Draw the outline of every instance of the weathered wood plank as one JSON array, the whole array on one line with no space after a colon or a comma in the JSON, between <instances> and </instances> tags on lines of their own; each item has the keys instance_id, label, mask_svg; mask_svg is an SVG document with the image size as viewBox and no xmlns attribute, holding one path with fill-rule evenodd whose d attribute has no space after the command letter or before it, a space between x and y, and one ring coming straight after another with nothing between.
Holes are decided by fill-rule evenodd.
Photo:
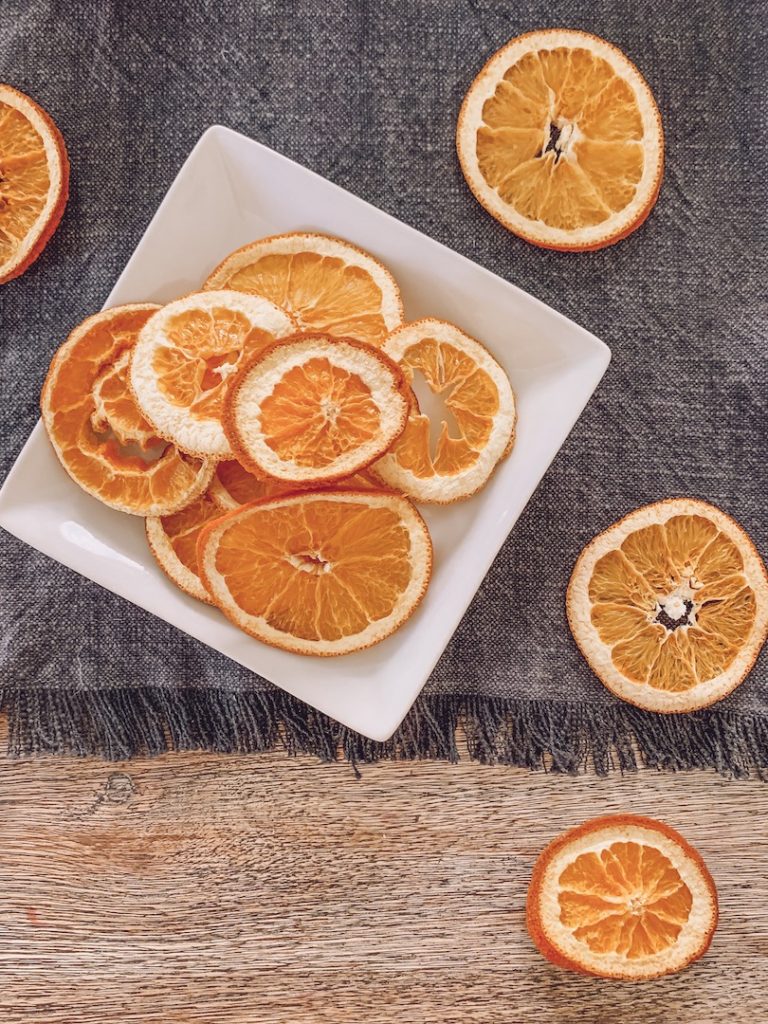
<instances>
[{"instance_id":1,"label":"weathered wood plank","mask_svg":"<svg viewBox=\"0 0 768 1024\"><path fill-rule=\"evenodd\" d=\"M560 1024L635 1020L700 1024L721 1019L757 1022L768 1018L768 791L760 782L728 782L708 774L563 778L470 764L383 764L364 768L359 781L349 767L271 756L171 755L119 765L64 759L0 762L0 1022L58 1024L294 1024L403 1022L407 1024L510 1024L530 1020ZM543 962L527 940L523 924L525 892L532 861L547 839L590 815L627 809L663 818L682 830L705 856L720 886L722 922L709 956L684 974L650 984L629 986L569 976Z\"/></svg>"}]
</instances>

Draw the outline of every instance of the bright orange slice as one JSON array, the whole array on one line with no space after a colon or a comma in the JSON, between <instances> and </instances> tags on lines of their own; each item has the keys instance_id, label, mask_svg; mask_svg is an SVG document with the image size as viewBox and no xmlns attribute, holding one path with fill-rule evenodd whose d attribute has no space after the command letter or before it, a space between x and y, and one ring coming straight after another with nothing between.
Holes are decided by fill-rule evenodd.
<instances>
[{"instance_id":1,"label":"bright orange slice","mask_svg":"<svg viewBox=\"0 0 768 1024\"><path fill-rule=\"evenodd\" d=\"M197 552L197 542L203 528L222 515L222 511L207 495L203 495L186 508L171 515L159 517L148 517L145 521L147 539L150 547L161 568L177 586L191 596L208 603L212 603L198 573Z\"/></svg>"},{"instance_id":2,"label":"bright orange slice","mask_svg":"<svg viewBox=\"0 0 768 1024\"><path fill-rule=\"evenodd\" d=\"M190 294L165 306L146 324L135 347L131 363L131 384L140 407L158 435L171 441L187 452L203 457L232 458L233 453L225 436L221 420L225 393L231 377L242 363L277 339L293 333L295 325L286 312L264 298L231 291L211 291Z\"/></svg>"},{"instance_id":3,"label":"bright orange slice","mask_svg":"<svg viewBox=\"0 0 768 1024\"><path fill-rule=\"evenodd\" d=\"M53 358L41 395L42 419L54 448L67 473L87 492L113 508L138 515L166 515L186 507L207 489L215 464L211 461L190 457L157 436L136 405L128 384L130 355L140 331L159 308L151 303L111 308L88 318L70 334Z\"/></svg>"},{"instance_id":4,"label":"bright orange slice","mask_svg":"<svg viewBox=\"0 0 768 1024\"><path fill-rule=\"evenodd\" d=\"M768 633L768 574L758 553L745 531L720 509L696 499L669 499L637 509L592 540L578 558L568 589L567 610L572 634L594 672L611 691L626 701L651 711L682 712L705 707L724 697L743 681L756 659Z\"/></svg>"},{"instance_id":5,"label":"bright orange slice","mask_svg":"<svg viewBox=\"0 0 768 1024\"><path fill-rule=\"evenodd\" d=\"M250 502L289 493L296 489L296 485L285 483L269 478L259 478L245 469L236 461L221 461L217 466L209 490L209 496L221 510L230 511ZM355 490L380 489L380 483L371 475L364 471L334 483L334 489L350 489Z\"/></svg>"},{"instance_id":6,"label":"bright orange slice","mask_svg":"<svg viewBox=\"0 0 768 1024\"><path fill-rule=\"evenodd\" d=\"M404 429L410 400L400 368L379 349L351 339L335 339L327 335L304 334L279 342L266 349L247 363L234 379L227 394L224 419L226 433L238 461L247 469L292 484L328 483L353 475L379 457Z\"/></svg>"},{"instance_id":7,"label":"bright orange slice","mask_svg":"<svg viewBox=\"0 0 768 1024\"><path fill-rule=\"evenodd\" d=\"M289 311L304 330L321 332L339 337L350 337L376 345L381 344L386 334L403 321L403 306L398 287L390 272L377 260L351 243L326 235L310 233L290 233L261 239L233 252L213 272L205 283L205 288L231 288L261 295Z\"/></svg>"},{"instance_id":8,"label":"bright orange slice","mask_svg":"<svg viewBox=\"0 0 768 1024\"><path fill-rule=\"evenodd\" d=\"M534 867L527 900L527 927L536 946L545 957L560 967L587 974L628 981L646 980L678 972L702 956L709 947L718 919L718 903L715 885L700 855L673 829L659 821L633 815L617 815L594 819L557 837L541 854Z\"/></svg>"},{"instance_id":9,"label":"bright orange slice","mask_svg":"<svg viewBox=\"0 0 768 1024\"><path fill-rule=\"evenodd\" d=\"M300 654L328 656L347 654L380 642L409 618L425 593L431 572L432 550L427 527L409 500L387 491L327 491L297 493L253 503L229 513L204 529L198 543L198 559L204 583L215 603L237 626L263 642Z\"/></svg>"},{"instance_id":10,"label":"bright orange slice","mask_svg":"<svg viewBox=\"0 0 768 1024\"><path fill-rule=\"evenodd\" d=\"M69 163L63 137L50 116L29 97L6 84L0 83L0 284L19 276L37 259L55 230L62 216L68 198Z\"/></svg>"},{"instance_id":11,"label":"bright orange slice","mask_svg":"<svg viewBox=\"0 0 768 1024\"><path fill-rule=\"evenodd\" d=\"M655 204L662 178L664 146L661 117L649 86L627 57L608 42L581 31L553 29L528 33L511 40L488 61L469 89L459 115L456 144L462 169L472 192L489 213L515 233L537 245L562 250L588 250L612 244L639 227Z\"/></svg>"},{"instance_id":12,"label":"bright orange slice","mask_svg":"<svg viewBox=\"0 0 768 1024\"><path fill-rule=\"evenodd\" d=\"M431 417L414 405L411 409L405 430L387 453L372 468L373 473L387 484L421 502L448 503L469 497L485 484L500 460L512 449L517 408L511 386L504 371L484 346L453 325L440 320L424 319L404 326L389 336L383 348L384 352L400 365L410 385L424 386L444 403L436 417Z\"/></svg>"}]
</instances>

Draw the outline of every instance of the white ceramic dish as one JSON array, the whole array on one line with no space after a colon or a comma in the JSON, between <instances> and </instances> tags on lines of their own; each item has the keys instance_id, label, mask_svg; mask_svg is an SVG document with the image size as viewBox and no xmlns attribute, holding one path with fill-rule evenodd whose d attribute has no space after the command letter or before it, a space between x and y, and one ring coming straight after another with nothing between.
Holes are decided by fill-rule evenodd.
<instances>
[{"instance_id":1,"label":"white ceramic dish","mask_svg":"<svg viewBox=\"0 0 768 1024\"><path fill-rule=\"evenodd\" d=\"M184 595L158 570L147 548L142 520L110 510L80 490L61 468L38 422L0 492L0 525L49 556L169 622L350 727L375 740L388 739L408 711L452 635L500 547L604 373L611 354L600 340L516 287L283 156L227 128L215 125L204 133L180 171L110 295L105 306L138 301L166 302L194 289L229 251L257 237L292 230L320 231L347 238L380 258L393 272L402 289L408 319L434 315L454 322L487 345L509 373L519 403L516 447L483 491L467 502L444 508L423 508L436 547L434 575L425 601L404 628L376 647L354 655L333 659L313 659L278 651L242 634L216 611ZM73 325L64 324L61 337L51 337L51 353Z\"/></svg>"}]
</instances>

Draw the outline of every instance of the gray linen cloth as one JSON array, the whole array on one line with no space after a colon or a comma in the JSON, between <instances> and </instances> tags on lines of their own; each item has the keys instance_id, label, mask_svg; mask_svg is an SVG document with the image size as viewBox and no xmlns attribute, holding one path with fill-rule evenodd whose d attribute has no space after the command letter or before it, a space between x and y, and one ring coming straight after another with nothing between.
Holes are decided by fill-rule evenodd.
<instances>
[{"instance_id":1,"label":"gray linen cloth","mask_svg":"<svg viewBox=\"0 0 768 1024\"><path fill-rule=\"evenodd\" d=\"M10 718L12 751L69 750L117 757L174 746L251 750L279 743L333 757L340 745L353 760L385 755L455 757L454 725L463 715L472 757L573 771L589 761L602 773L611 762L631 767L638 749L647 763L670 767L711 766L736 775L768 766L768 662L764 655L745 684L714 710L668 719L635 711L614 700L589 671L568 635L563 592L577 553L589 538L636 505L679 494L699 496L720 505L746 527L763 553L768 550L766 279L766 15L763 3L742 0L583 3L579 0L416 0L412 3L213 0L4 0L0 20L0 78L31 94L49 110L65 134L72 162L72 195L62 224L43 256L23 278L0 289L0 457L4 477L36 421L39 391L51 354L77 322L100 307L188 151L206 126L217 121L258 139L514 282L606 340L614 356L607 376L509 538L412 714L390 745L368 744L218 654L3 534L0 540L0 686ZM637 63L657 97L666 130L667 165L659 202L643 229L609 250L577 255L540 251L511 235L480 208L464 183L454 152L455 121L462 96L489 54L517 33L550 25L583 28L613 41Z\"/></svg>"}]
</instances>

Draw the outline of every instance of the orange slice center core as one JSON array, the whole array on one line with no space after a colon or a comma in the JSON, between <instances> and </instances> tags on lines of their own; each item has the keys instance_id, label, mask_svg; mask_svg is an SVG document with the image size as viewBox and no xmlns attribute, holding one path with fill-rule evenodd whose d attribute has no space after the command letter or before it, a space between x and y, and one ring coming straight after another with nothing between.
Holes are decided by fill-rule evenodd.
<instances>
[{"instance_id":1,"label":"orange slice center core","mask_svg":"<svg viewBox=\"0 0 768 1024\"><path fill-rule=\"evenodd\" d=\"M586 49L561 47L526 54L505 71L492 96L485 102L476 141L479 169L490 186L523 216L567 231L599 224L628 205L644 172L643 123L633 89L606 61Z\"/></svg>"},{"instance_id":2,"label":"orange slice center core","mask_svg":"<svg viewBox=\"0 0 768 1024\"><path fill-rule=\"evenodd\" d=\"M400 360L404 373L416 391L423 411L410 413L404 432L392 448L392 453L401 465L420 479L437 475L451 476L470 468L477 460L490 435L499 406L498 389L491 377L461 350L445 342L425 337L407 349Z\"/></svg>"},{"instance_id":3,"label":"orange slice center core","mask_svg":"<svg viewBox=\"0 0 768 1024\"><path fill-rule=\"evenodd\" d=\"M744 574L744 561L737 545L704 516L680 515L636 531L597 561L589 585L592 621L602 641L611 648L613 664L630 680L664 690L681 691L711 679L730 668L749 635L756 616L756 597Z\"/></svg>"},{"instance_id":4,"label":"orange slice center core","mask_svg":"<svg viewBox=\"0 0 768 1024\"><path fill-rule=\"evenodd\" d=\"M597 954L617 954L628 959L644 958L660 952L674 944L690 915L692 904L691 892L670 860L655 847L635 842L615 842L600 851L580 854L560 875L558 898L561 922L581 942Z\"/></svg>"},{"instance_id":5,"label":"orange slice center core","mask_svg":"<svg viewBox=\"0 0 768 1024\"><path fill-rule=\"evenodd\" d=\"M222 307L208 311L197 309L187 310L170 318L166 328L167 343L159 346L153 355L153 364L160 390L173 405L188 409L192 415L202 419L220 419L227 381L245 358L260 351L275 339L273 335L259 328L254 328L242 313Z\"/></svg>"},{"instance_id":6,"label":"orange slice center core","mask_svg":"<svg viewBox=\"0 0 768 1024\"><path fill-rule=\"evenodd\" d=\"M260 424L266 443L282 459L303 466L321 467L329 465L342 455L375 437L380 427L380 413L368 386L358 375L334 364L327 357L314 357L286 372L275 386L272 392L261 404Z\"/></svg>"}]
</instances>

